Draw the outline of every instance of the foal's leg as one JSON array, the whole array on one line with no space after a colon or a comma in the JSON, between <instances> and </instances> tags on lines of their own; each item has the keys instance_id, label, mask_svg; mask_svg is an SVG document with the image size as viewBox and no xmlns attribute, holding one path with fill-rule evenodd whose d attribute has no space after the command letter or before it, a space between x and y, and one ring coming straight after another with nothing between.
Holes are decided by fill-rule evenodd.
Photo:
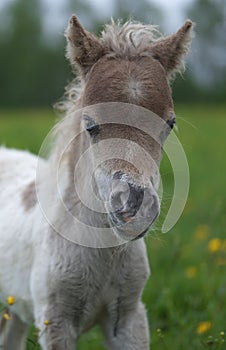
<instances>
[{"instance_id":1,"label":"foal's leg","mask_svg":"<svg viewBox=\"0 0 226 350\"><path fill-rule=\"evenodd\" d=\"M26 339L28 327L25 323L21 321L17 315L13 314L10 315L11 319L7 320L2 317L0 321L0 349L3 350L25 350L26 346Z\"/></svg>"},{"instance_id":2,"label":"foal's leg","mask_svg":"<svg viewBox=\"0 0 226 350\"><path fill-rule=\"evenodd\" d=\"M67 327L63 326L63 324L58 324L54 322L54 324L49 324L47 328L42 332L40 332L39 344L41 345L42 350L75 350L75 340L68 331Z\"/></svg>"},{"instance_id":3,"label":"foal's leg","mask_svg":"<svg viewBox=\"0 0 226 350\"><path fill-rule=\"evenodd\" d=\"M75 350L76 335L76 331L73 325L73 314L71 305L72 303L70 296L68 298L67 290L71 288L65 288L65 283L59 281L51 276L49 278L47 267L48 261L46 257L40 254L32 272L31 285L31 291L33 302L35 325L39 330L39 339L38 341L42 350ZM50 289L50 285L53 289L52 293ZM53 282L55 287L52 287ZM46 259L47 263L45 263Z\"/></svg>"},{"instance_id":4,"label":"foal's leg","mask_svg":"<svg viewBox=\"0 0 226 350\"><path fill-rule=\"evenodd\" d=\"M73 326L71 321L69 321L67 315L59 310L57 304L53 302L53 307L43 307L39 304L39 310L35 317L35 324L39 330L39 343L41 346L42 350L75 350L76 334Z\"/></svg>"},{"instance_id":5,"label":"foal's leg","mask_svg":"<svg viewBox=\"0 0 226 350\"><path fill-rule=\"evenodd\" d=\"M121 309L118 316L112 318L109 314L109 318L105 324L103 324L103 328L106 339L107 347L110 350L149 350L150 347L149 342L149 332L147 318L145 309L142 303L140 302L136 310L124 313L123 306Z\"/></svg>"}]
</instances>

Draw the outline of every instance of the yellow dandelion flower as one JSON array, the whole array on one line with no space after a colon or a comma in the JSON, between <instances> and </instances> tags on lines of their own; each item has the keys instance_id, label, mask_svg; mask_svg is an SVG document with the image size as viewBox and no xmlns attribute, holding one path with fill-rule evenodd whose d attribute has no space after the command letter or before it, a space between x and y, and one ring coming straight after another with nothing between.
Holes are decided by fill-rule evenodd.
<instances>
[{"instance_id":1,"label":"yellow dandelion flower","mask_svg":"<svg viewBox=\"0 0 226 350\"><path fill-rule=\"evenodd\" d=\"M13 296L8 296L7 301L8 305L13 305L15 302L15 297Z\"/></svg>"},{"instance_id":2,"label":"yellow dandelion flower","mask_svg":"<svg viewBox=\"0 0 226 350\"><path fill-rule=\"evenodd\" d=\"M220 332L221 337L224 337L225 336L225 332L223 331Z\"/></svg>"},{"instance_id":3,"label":"yellow dandelion flower","mask_svg":"<svg viewBox=\"0 0 226 350\"><path fill-rule=\"evenodd\" d=\"M222 244L222 240L218 238L213 238L215 239L211 239L208 244L208 248L209 252L213 253L218 252L221 248Z\"/></svg>"},{"instance_id":4,"label":"yellow dandelion flower","mask_svg":"<svg viewBox=\"0 0 226 350\"><path fill-rule=\"evenodd\" d=\"M47 318L44 322L45 325L48 326L50 322L49 321Z\"/></svg>"},{"instance_id":5,"label":"yellow dandelion flower","mask_svg":"<svg viewBox=\"0 0 226 350\"><path fill-rule=\"evenodd\" d=\"M185 272L185 276L190 279L194 278L197 274L197 268L194 266L190 266L186 268Z\"/></svg>"},{"instance_id":6,"label":"yellow dandelion flower","mask_svg":"<svg viewBox=\"0 0 226 350\"><path fill-rule=\"evenodd\" d=\"M212 325L210 321L203 321L205 322L200 322L197 327L196 331L198 334L202 334L205 333L211 329Z\"/></svg>"},{"instance_id":7,"label":"yellow dandelion flower","mask_svg":"<svg viewBox=\"0 0 226 350\"><path fill-rule=\"evenodd\" d=\"M7 312L5 312L3 316L6 321L7 319L7 321L11 319L11 318Z\"/></svg>"},{"instance_id":8,"label":"yellow dandelion flower","mask_svg":"<svg viewBox=\"0 0 226 350\"><path fill-rule=\"evenodd\" d=\"M202 241L206 239L210 233L210 229L208 225L202 224L203 225L199 225L196 229L195 234L195 238L198 240Z\"/></svg>"}]
</instances>

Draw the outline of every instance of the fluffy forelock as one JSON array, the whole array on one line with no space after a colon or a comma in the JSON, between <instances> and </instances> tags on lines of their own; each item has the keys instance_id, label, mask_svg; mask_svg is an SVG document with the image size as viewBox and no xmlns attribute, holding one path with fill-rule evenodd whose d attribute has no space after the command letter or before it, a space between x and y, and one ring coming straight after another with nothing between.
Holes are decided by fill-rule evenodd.
<instances>
[{"instance_id":1,"label":"fluffy forelock","mask_svg":"<svg viewBox=\"0 0 226 350\"><path fill-rule=\"evenodd\" d=\"M110 24L105 25L105 27L101 35L100 40L105 48L107 56L116 56L121 58L126 57L132 57L137 56L140 54L147 54L150 50L150 45L152 45L162 37L160 33L155 25L148 25L129 21L124 24L123 25L120 21L116 22L112 19Z\"/></svg>"}]
</instances>

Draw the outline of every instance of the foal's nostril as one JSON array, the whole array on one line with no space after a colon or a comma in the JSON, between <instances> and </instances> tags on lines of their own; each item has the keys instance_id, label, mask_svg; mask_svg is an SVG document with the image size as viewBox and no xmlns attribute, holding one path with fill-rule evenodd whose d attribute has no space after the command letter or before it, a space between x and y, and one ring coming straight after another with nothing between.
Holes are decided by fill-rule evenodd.
<instances>
[{"instance_id":1,"label":"foal's nostril","mask_svg":"<svg viewBox=\"0 0 226 350\"><path fill-rule=\"evenodd\" d=\"M144 197L144 189L140 186L138 186L130 185L130 192L127 204L127 208L135 214L132 216L136 215L137 211L139 210L142 204Z\"/></svg>"},{"instance_id":2,"label":"foal's nostril","mask_svg":"<svg viewBox=\"0 0 226 350\"><path fill-rule=\"evenodd\" d=\"M159 203L159 199L157 195L153 190L152 188L146 187L144 193L144 198L143 200L141 209L139 213L144 218L151 220L155 217L156 219L159 214L160 207Z\"/></svg>"},{"instance_id":3,"label":"foal's nostril","mask_svg":"<svg viewBox=\"0 0 226 350\"><path fill-rule=\"evenodd\" d=\"M144 191L142 187L140 186L135 186L129 183L128 184L128 188L126 191L122 191L114 192L111 195L111 202L112 212L116 215L118 219L122 221L127 222L131 219L130 218L134 217L140 208L142 204L144 196Z\"/></svg>"}]
</instances>

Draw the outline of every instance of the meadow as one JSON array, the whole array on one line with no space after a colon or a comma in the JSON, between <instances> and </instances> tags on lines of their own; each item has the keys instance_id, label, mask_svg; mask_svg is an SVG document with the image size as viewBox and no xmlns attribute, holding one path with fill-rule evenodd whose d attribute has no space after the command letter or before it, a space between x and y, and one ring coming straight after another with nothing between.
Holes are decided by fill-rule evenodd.
<instances>
[{"instance_id":1,"label":"meadow","mask_svg":"<svg viewBox=\"0 0 226 350\"><path fill-rule=\"evenodd\" d=\"M172 230L164 235L159 229L161 223L157 223L155 229L151 231L146 239L152 274L144 290L143 299L147 307L153 350L181 350L226 349L226 185L226 164L225 160L226 144L226 106L184 105L177 105L176 109L179 132L178 136L185 150L190 170L190 190L188 200L182 216ZM56 117L51 110L20 110L0 111L0 144L4 144L9 147L22 148L37 153L45 136L55 122ZM172 188L173 176L169 161L164 157L161 170L165 193L163 197L162 210L164 215L169 205ZM82 336L79 342L78 350L103 350L104 346L99 327ZM40 349L37 345L37 330L31 328L27 344L27 350Z\"/></svg>"}]
</instances>

